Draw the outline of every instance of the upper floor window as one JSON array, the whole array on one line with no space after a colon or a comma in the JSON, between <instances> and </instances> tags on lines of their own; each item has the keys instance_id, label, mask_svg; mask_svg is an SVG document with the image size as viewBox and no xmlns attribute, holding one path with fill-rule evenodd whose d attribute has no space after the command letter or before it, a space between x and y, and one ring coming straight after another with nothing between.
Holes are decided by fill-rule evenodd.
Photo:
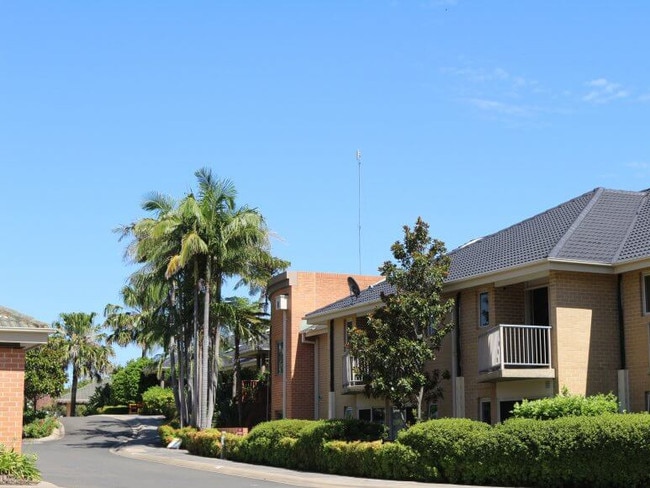
<instances>
[{"instance_id":1,"label":"upper floor window","mask_svg":"<svg viewBox=\"0 0 650 488\"><path fill-rule=\"evenodd\" d=\"M284 341L276 341L276 358L277 360L276 364L276 368L277 374L284 374Z\"/></svg>"},{"instance_id":2,"label":"upper floor window","mask_svg":"<svg viewBox=\"0 0 650 488\"><path fill-rule=\"evenodd\" d=\"M479 296L479 324L481 327L485 327L489 326L489 296L488 292L482 292Z\"/></svg>"},{"instance_id":3,"label":"upper floor window","mask_svg":"<svg viewBox=\"0 0 650 488\"><path fill-rule=\"evenodd\" d=\"M644 290L643 297L644 301L643 310L644 314L650 314L650 273L643 276L643 285Z\"/></svg>"}]
</instances>

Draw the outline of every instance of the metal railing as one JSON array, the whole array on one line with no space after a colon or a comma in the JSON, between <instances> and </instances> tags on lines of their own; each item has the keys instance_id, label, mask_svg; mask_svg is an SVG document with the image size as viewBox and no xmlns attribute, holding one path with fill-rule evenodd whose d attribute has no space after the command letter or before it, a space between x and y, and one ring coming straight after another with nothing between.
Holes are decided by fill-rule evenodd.
<instances>
[{"instance_id":1,"label":"metal railing","mask_svg":"<svg viewBox=\"0 0 650 488\"><path fill-rule=\"evenodd\" d=\"M502 324L481 334L478 339L479 367L479 372L486 372L509 368L551 368L551 327L544 325L514 325Z\"/></svg>"},{"instance_id":2,"label":"metal railing","mask_svg":"<svg viewBox=\"0 0 650 488\"><path fill-rule=\"evenodd\" d=\"M347 388L355 386L359 386L364 384L362 380L362 365L358 358L355 357L349 353L345 353L343 356L343 388Z\"/></svg>"}]
</instances>

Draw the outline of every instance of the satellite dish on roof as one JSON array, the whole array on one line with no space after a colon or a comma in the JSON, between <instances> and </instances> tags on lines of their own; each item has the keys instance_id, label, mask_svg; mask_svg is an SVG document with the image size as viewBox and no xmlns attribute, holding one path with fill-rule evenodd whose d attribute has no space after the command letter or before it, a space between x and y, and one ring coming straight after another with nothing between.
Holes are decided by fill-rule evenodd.
<instances>
[{"instance_id":1,"label":"satellite dish on roof","mask_svg":"<svg viewBox=\"0 0 650 488\"><path fill-rule=\"evenodd\" d=\"M360 293L360 288L358 284L354 279L353 277L348 277L347 280L350 291L350 294L356 296L354 297L359 297Z\"/></svg>"}]
</instances>

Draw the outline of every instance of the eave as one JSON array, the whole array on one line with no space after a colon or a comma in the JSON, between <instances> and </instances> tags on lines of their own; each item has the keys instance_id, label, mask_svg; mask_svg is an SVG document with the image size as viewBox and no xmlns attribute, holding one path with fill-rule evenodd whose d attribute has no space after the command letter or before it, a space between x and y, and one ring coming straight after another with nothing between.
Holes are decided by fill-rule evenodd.
<instances>
[{"instance_id":1,"label":"eave","mask_svg":"<svg viewBox=\"0 0 650 488\"><path fill-rule=\"evenodd\" d=\"M5 328L0 330L0 346L28 349L47 343L49 335L55 332L55 329L45 328Z\"/></svg>"}]
</instances>

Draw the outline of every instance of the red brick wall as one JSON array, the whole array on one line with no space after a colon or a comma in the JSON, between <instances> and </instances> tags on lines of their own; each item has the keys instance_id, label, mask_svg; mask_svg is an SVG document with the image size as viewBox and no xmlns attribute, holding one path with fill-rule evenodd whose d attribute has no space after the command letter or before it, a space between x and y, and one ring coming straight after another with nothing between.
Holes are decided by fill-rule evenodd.
<instances>
[{"instance_id":1,"label":"red brick wall","mask_svg":"<svg viewBox=\"0 0 650 488\"><path fill-rule=\"evenodd\" d=\"M16 348L0 347L0 443L7 448L20 452L22 441L22 427L23 405L25 350Z\"/></svg>"},{"instance_id":2,"label":"red brick wall","mask_svg":"<svg viewBox=\"0 0 650 488\"><path fill-rule=\"evenodd\" d=\"M272 307L270 336L272 389L271 394L271 418L276 418L276 412L282 412L282 375L277 375L276 342L282 340L283 312L275 310L275 297L284 294L289 295L289 309L286 314L287 326L287 344L285 344L285 353L287 357L287 405L286 418L314 418L315 407L314 402L314 345L301 343L300 326L303 318L306 314L347 296L349 292L347 280L348 274L341 274L314 272L286 272L290 284L282 289L274 290L270 298ZM377 276L353 276L362 290L382 279Z\"/></svg>"}]
</instances>

